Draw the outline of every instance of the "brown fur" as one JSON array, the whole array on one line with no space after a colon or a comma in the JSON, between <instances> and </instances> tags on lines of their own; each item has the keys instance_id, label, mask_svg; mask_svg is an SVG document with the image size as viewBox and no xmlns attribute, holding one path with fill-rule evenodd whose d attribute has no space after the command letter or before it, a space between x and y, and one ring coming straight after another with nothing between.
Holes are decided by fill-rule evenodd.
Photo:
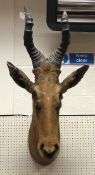
<instances>
[{"instance_id":1,"label":"brown fur","mask_svg":"<svg viewBox=\"0 0 95 175\"><path fill-rule=\"evenodd\" d=\"M36 90L38 97L34 96L36 95L34 93L33 100L33 112L32 121L29 132L29 149L32 156L37 162L43 165L46 165L52 162L55 159L43 159L40 155L38 149L39 144L42 142L46 142L47 146L49 146L48 142L52 143L50 144L57 143L59 144L60 140L59 127L59 115L58 110L56 113L56 107L57 103L60 103L60 99L58 98L59 88L59 81L58 79L60 71L58 68L58 70L53 66L47 63L49 62L45 61L41 66L33 71L35 75L36 79L35 77ZM37 112L39 113L36 112L35 105L38 103L43 103L41 104L43 108L41 113ZM54 106L54 100L55 102L55 109Z\"/></svg>"},{"instance_id":2,"label":"brown fur","mask_svg":"<svg viewBox=\"0 0 95 175\"><path fill-rule=\"evenodd\" d=\"M65 93L68 89L73 87L81 80L88 69L89 66L85 65L75 71L66 78L65 79L62 83L59 83L59 81L60 69L58 69L53 65L48 63L47 59L37 68L33 70L33 72L35 76L35 83L32 83L29 79L21 70L16 67L11 63L8 62L8 66L10 73L11 76L16 83L23 88L25 88L28 92L32 94L33 104L33 111L32 120L29 131L29 135L28 140L29 144L29 148L31 156L33 157L35 161L42 165L47 165L51 163L57 156L59 154L55 154L55 156L51 158L43 157L40 152L40 145L44 144L45 145L45 149L49 151L53 149L55 144L56 145L60 145L60 140L59 119L59 111L61 106L62 94L63 93Z\"/></svg>"}]
</instances>

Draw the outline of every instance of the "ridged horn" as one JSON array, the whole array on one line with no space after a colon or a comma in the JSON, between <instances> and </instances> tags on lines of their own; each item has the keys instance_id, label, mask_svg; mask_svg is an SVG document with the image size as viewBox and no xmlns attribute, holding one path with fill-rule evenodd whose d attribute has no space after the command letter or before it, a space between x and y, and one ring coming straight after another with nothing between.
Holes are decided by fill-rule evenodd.
<instances>
[{"instance_id":1,"label":"ridged horn","mask_svg":"<svg viewBox=\"0 0 95 175\"><path fill-rule=\"evenodd\" d=\"M44 55L35 47L33 40L33 33L32 29L34 24L33 25L33 20L30 13L29 14L24 6L25 19L25 23L24 38L24 44L31 58L34 69L35 68L41 65L41 64L45 59Z\"/></svg>"},{"instance_id":2,"label":"ridged horn","mask_svg":"<svg viewBox=\"0 0 95 175\"><path fill-rule=\"evenodd\" d=\"M61 21L63 23L62 34L62 38L60 46L51 54L48 60L50 64L54 64L56 67L60 68L61 66L61 64L63 57L65 54L69 44L70 44L70 31L69 27L68 16L66 12L64 12L62 16Z\"/></svg>"}]
</instances>

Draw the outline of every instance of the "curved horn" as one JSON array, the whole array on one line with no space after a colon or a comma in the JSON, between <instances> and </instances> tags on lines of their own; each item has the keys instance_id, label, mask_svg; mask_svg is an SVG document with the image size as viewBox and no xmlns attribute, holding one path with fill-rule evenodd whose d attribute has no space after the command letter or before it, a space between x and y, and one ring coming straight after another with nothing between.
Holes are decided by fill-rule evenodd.
<instances>
[{"instance_id":1,"label":"curved horn","mask_svg":"<svg viewBox=\"0 0 95 175\"><path fill-rule=\"evenodd\" d=\"M39 66L40 66L40 65L45 59L44 55L36 48L33 42L33 33L32 29L34 24L33 25L33 20L30 13L29 14L24 6L25 19L25 23L24 38L24 44L31 58L34 69L35 68Z\"/></svg>"},{"instance_id":2,"label":"curved horn","mask_svg":"<svg viewBox=\"0 0 95 175\"><path fill-rule=\"evenodd\" d=\"M61 21L64 22L63 28L62 31L62 38L60 46L54 51L52 55L50 55L49 60L48 60L50 64L54 64L56 67L60 68L61 67L61 63L64 55L67 49L69 44L70 44L70 31L69 26L67 13L65 12L64 11ZM64 20L65 17L65 22Z\"/></svg>"}]
</instances>

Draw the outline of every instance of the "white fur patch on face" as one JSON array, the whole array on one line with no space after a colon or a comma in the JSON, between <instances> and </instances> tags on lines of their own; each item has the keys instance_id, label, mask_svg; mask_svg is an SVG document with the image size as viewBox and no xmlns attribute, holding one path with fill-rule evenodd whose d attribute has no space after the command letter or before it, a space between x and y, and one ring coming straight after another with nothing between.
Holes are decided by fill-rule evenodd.
<instances>
[{"instance_id":1,"label":"white fur patch on face","mask_svg":"<svg viewBox=\"0 0 95 175\"><path fill-rule=\"evenodd\" d=\"M45 148L43 148L46 152L50 153L54 151L55 149L55 147L53 146L51 147L45 146Z\"/></svg>"}]
</instances>

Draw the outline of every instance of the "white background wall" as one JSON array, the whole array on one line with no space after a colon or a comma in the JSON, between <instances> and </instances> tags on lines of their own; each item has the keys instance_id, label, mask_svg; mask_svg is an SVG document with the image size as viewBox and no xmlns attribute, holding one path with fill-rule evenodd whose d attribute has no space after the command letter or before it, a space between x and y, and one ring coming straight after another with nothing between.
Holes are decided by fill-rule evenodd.
<instances>
[{"instance_id":1,"label":"white background wall","mask_svg":"<svg viewBox=\"0 0 95 175\"><path fill-rule=\"evenodd\" d=\"M31 159L30 154L28 150L28 146L27 141L29 128L31 120L30 116L25 117L9 116L5 117L1 116L0 119L0 175L41 175L86 175L95 175L95 116L70 116L60 117L61 145L60 153L58 157L50 166L44 167L38 165ZM0 0L0 115L5 114L31 114L32 110L32 102L31 95L27 93L24 89L22 89L15 84L9 75L9 73L6 64L7 60L12 62L26 73L34 81L34 77L32 73L32 68L30 59L23 45L23 37L24 23L19 17L19 12L23 10L24 4L29 10L33 16L35 24L34 29L34 39L37 46L44 54L47 58L51 52L57 47L60 41L61 36L60 32L56 32L52 31L47 27L46 20L46 0L22 0L24 1L16 0ZM63 104L60 114L95 114L95 70L95 66L90 66L90 68L81 82L75 87L71 89L64 95ZM71 44L69 48L68 52L94 52L95 48L95 34L87 33L71 33ZM62 68L62 73L59 80L62 80L74 70L80 66L63 65Z\"/></svg>"},{"instance_id":2,"label":"white background wall","mask_svg":"<svg viewBox=\"0 0 95 175\"><path fill-rule=\"evenodd\" d=\"M23 10L24 4L27 8L32 14L35 23L34 28L34 40L38 48L48 57L51 52L57 47L60 41L61 36L60 32L56 32L52 31L47 27L46 20L46 0L25 0L21 1L17 0L0 0L0 114L9 114L18 113L27 114L31 114L32 110L32 104L31 95L27 93L24 89L22 89L15 84L10 77L6 64L7 60L10 61L20 68L34 81L34 77L32 71L31 61L26 50L25 49L23 43L23 37L24 23L19 17L19 12ZM77 86L70 90L64 95L63 104L60 114L95 114L95 76L94 78L95 70L95 66L90 66L90 68L81 82ZM94 52L95 48L95 34L87 33L71 33L71 43L68 52ZM62 73L59 80L63 79L74 70L80 66L63 65L62 68Z\"/></svg>"}]
</instances>

